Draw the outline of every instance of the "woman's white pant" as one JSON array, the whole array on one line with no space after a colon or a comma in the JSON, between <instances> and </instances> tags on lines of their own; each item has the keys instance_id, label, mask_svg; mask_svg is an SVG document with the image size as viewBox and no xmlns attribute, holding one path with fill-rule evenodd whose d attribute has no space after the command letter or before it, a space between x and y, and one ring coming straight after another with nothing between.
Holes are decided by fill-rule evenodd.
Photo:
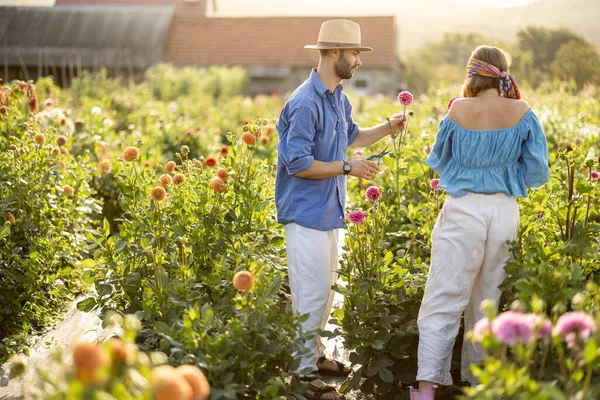
<instances>
[{"instance_id":1,"label":"woman's white pant","mask_svg":"<svg viewBox=\"0 0 600 400\"><path fill-rule=\"evenodd\" d=\"M341 244L344 236L342 229L323 231L307 228L294 223L285 224L289 282L292 296L292 309L302 315L309 314L308 319L301 324L304 331L316 329L323 329L328 320L332 305L334 292L330 287L336 282ZM317 337L306 342L305 346L313 351L310 357L302 359L298 371L308 368L315 371L317 359L323 355L325 348L319 335Z\"/></svg>"},{"instance_id":2,"label":"woman's white pant","mask_svg":"<svg viewBox=\"0 0 600 400\"><path fill-rule=\"evenodd\" d=\"M450 371L453 346L460 327L460 318L464 311L465 319L465 332L472 330L474 323L484 316L480 310L480 303L485 299L492 299L497 305L501 295L499 286L505 278L505 264L511 257L506 240L516 240L519 226L519 209L515 198L501 194L488 195L472 193L462 197L450 197L445 203L440 213L432 234L432 249L430 270L418 318L419 338L417 380L429 381L444 385L452 384ZM465 338L462 350L461 372L463 379L476 384L475 377L466 374L467 368L473 363L482 362L481 348Z\"/></svg>"}]
</instances>

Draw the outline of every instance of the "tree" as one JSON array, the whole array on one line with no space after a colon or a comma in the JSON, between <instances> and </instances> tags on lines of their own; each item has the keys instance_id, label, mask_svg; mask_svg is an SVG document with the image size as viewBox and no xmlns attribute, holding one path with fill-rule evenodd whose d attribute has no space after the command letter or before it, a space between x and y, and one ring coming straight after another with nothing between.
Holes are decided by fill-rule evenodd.
<instances>
[{"instance_id":1,"label":"tree","mask_svg":"<svg viewBox=\"0 0 600 400\"><path fill-rule=\"evenodd\" d=\"M553 75L564 81L574 80L579 90L586 84L600 84L600 55L595 47L587 42L582 43L578 41L571 41L564 44L559 48L551 65L551 71Z\"/></svg>"},{"instance_id":2,"label":"tree","mask_svg":"<svg viewBox=\"0 0 600 400\"><path fill-rule=\"evenodd\" d=\"M461 81L466 74L466 65L471 53L477 46L489 42L480 35L475 33L446 33L441 41L427 44L405 59L405 79L410 90L420 93L427 92L430 87L435 81L442 80L456 83Z\"/></svg>"},{"instance_id":3,"label":"tree","mask_svg":"<svg viewBox=\"0 0 600 400\"><path fill-rule=\"evenodd\" d=\"M519 31L517 35L519 44L519 54L514 56L522 56L526 59L515 62L514 71L518 71L519 75L524 76L531 85L538 86L551 72L551 65L555 59L558 51L565 43L574 43L587 44L584 38L567 29L563 28L553 30L542 27L529 26Z\"/></svg>"}]
</instances>

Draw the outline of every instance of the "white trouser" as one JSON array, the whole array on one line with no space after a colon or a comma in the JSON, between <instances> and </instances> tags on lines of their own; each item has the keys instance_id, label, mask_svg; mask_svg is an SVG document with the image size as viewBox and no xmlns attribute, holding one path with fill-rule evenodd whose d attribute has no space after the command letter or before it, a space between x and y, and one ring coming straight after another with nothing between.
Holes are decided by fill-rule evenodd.
<instances>
[{"instance_id":1,"label":"white trouser","mask_svg":"<svg viewBox=\"0 0 600 400\"><path fill-rule=\"evenodd\" d=\"M484 299L492 299L497 305L501 295L499 286L505 278L505 265L511 256L506 240L516 240L519 226L519 209L515 198L501 194L488 195L472 193L462 197L450 197L445 203L440 213L432 234L431 266L418 318L419 339L417 380L429 381L444 385L453 384L450 372L453 345L459 330L461 314L465 313L465 332L472 330L475 322L484 317L479 306ZM462 350L461 377L473 384L477 382L473 376L466 376L466 370L471 364L482 362L481 348L465 338Z\"/></svg>"},{"instance_id":2,"label":"white trouser","mask_svg":"<svg viewBox=\"0 0 600 400\"><path fill-rule=\"evenodd\" d=\"M328 320L332 305L334 294L331 286L336 282L340 250L344 235L342 229L323 231L307 228L294 223L290 223L285 225L289 281L292 297L293 310L302 315L309 314L308 319L301 324L304 331L315 329L323 329ZM316 363L318 358L324 355L325 347L320 336L306 342L305 346L313 351L310 357L302 359L298 371L308 368L316 370Z\"/></svg>"}]
</instances>

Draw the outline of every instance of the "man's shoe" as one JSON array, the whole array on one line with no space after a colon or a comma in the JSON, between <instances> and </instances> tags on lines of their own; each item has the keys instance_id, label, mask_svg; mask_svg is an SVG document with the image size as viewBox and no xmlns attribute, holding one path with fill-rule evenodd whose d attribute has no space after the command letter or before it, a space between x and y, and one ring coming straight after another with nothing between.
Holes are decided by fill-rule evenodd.
<instances>
[{"instance_id":1,"label":"man's shoe","mask_svg":"<svg viewBox=\"0 0 600 400\"><path fill-rule=\"evenodd\" d=\"M322 368L318 368L317 373L322 376L332 376L343 377L347 376L352 372L351 368L336 360L330 360L336 363L336 369L334 370ZM328 360L324 355L317 360L317 366Z\"/></svg>"}]
</instances>

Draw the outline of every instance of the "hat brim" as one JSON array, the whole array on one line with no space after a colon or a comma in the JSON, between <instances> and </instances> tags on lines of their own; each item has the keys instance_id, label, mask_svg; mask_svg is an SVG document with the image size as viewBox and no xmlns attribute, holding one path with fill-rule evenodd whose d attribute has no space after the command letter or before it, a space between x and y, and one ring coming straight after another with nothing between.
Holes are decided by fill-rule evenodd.
<instances>
[{"instance_id":1,"label":"hat brim","mask_svg":"<svg viewBox=\"0 0 600 400\"><path fill-rule=\"evenodd\" d=\"M369 52L373 51L373 48L368 47L346 46L332 46L322 45L316 44L318 45L306 45L303 47L307 49L320 50L341 49L345 50L346 49L350 49L357 50L365 52Z\"/></svg>"}]
</instances>

